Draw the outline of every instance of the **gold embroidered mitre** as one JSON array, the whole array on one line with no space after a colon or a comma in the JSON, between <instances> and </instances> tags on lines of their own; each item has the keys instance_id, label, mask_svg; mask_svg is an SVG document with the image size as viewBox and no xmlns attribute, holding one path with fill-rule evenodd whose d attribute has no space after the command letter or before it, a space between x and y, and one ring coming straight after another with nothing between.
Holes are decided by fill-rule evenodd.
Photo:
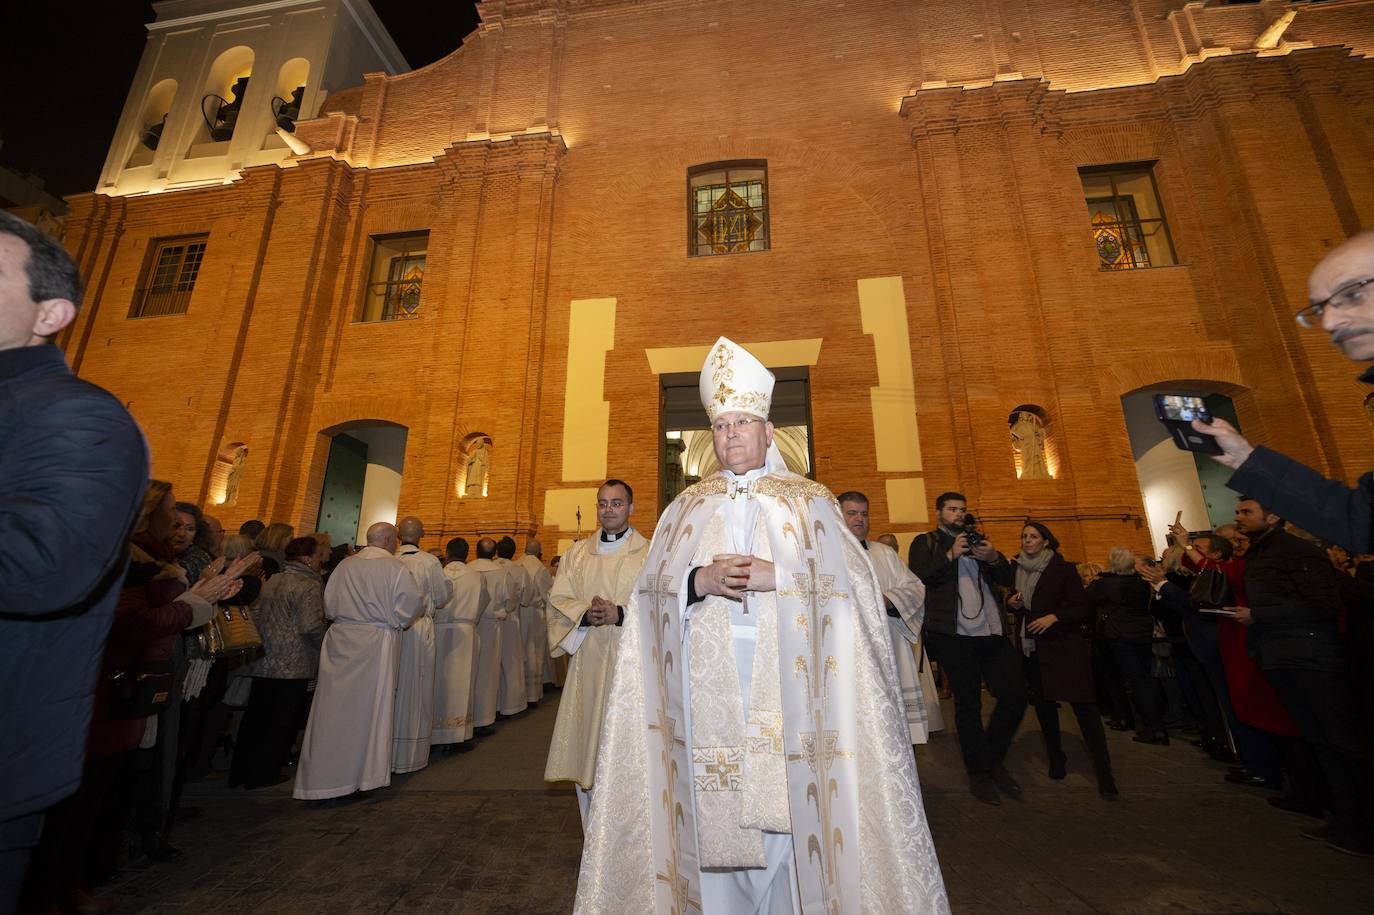
<instances>
[{"instance_id":1,"label":"gold embroidered mitre","mask_svg":"<svg viewBox=\"0 0 1374 915\"><path fill-rule=\"evenodd\" d=\"M736 412L746 413L764 419L768 418L775 378L761 362L745 349L727 338L721 336L712 347L700 374L699 389L701 400L712 423L721 414Z\"/></svg>"}]
</instances>

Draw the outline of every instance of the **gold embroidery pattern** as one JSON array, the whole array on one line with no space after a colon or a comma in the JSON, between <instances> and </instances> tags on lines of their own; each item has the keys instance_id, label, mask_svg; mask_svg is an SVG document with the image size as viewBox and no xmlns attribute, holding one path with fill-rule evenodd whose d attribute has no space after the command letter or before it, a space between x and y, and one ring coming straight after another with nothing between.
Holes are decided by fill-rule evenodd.
<instances>
[{"instance_id":1,"label":"gold embroidery pattern","mask_svg":"<svg viewBox=\"0 0 1374 915\"><path fill-rule=\"evenodd\" d=\"M737 392L730 384L734 379L731 363L733 359L733 353L728 347L722 344L711 354L710 359L713 365L711 382L715 389L713 397L707 407L708 417L712 422L722 413L739 410L758 413L764 416L768 414L771 402L771 393L756 391Z\"/></svg>"},{"instance_id":2,"label":"gold embroidery pattern","mask_svg":"<svg viewBox=\"0 0 1374 915\"><path fill-rule=\"evenodd\" d=\"M691 803L691 798L679 798L676 791L678 771L674 751L686 752L686 741L677 731L677 721L668 714L668 676L678 677L677 659L667 646L678 644L676 626L671 636L668 631L675 621L677 608L677 592L672 588L673 576L664 574L668 560L661 559L656 573L645 572L644 581L647 586L640 589L641 605L650 607L653 644L651 657L657 682L658 702L654 721L649 725L651 749L658 744L658 763L662 768L665 789L659 801L666 815L669 828L669 853L661 870L656 870L655 880L668 886L673 900L672 911L681 915L700 911L701 901L691 896L689 874L679 869L682 852L682 831L686 818L686 805ZM680 506L678 514L660 527L666 546L664 555L671 555L678 542L692 534L692 526L677 527L677 520L690 516L695 500L679 498L674 504Z\"/></svg>"},{"instance_id":3,"label":"gold embroidery pattern","mask_svg":"<svg viewBox=\"0 0 1374 915\"><path fill-rule=\"evenodd\" d=\"M468 720L468 716L463 715L441 719L434 718L433 729L447 729L467 726Z\"/></svg>"},{"instance_id":4,"label":"gold embroidery pattern","mask_svg":"<svg viewBox=\"0 0 1374 915\"><path fill-rule=\"evenodd\" d=\"M739 791L743 786L742 773L745 756L744 747L693 747L693 780L697 790L706 792Z\"/></svg>"},{"instance_id":5,"label":"gold embroidery pattern","mask_svg":"<svg viewBox=\"0 0 1374 915\"><path fill-rule=\"evenodd\" d=\"M751 712L747 739L749 752L759 754L770 754L779 755L784 752L782 716L780 712L756 714Z\"/></svg>"}]
</instances>

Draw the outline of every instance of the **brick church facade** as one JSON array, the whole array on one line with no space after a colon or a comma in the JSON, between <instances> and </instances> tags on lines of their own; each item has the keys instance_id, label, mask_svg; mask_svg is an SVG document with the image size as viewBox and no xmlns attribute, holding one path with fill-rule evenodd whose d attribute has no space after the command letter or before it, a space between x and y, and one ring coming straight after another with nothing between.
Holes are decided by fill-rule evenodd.
<instances>
[{"instance_id":1,"label":"brick church facade","mask_svg":"<svg viewBox=\"0 0 1374 915\"><path fill-rule=\"evenodd\" d=\"M89 283L87 305L61 343L79 374L116 392L147 430L156 476L172 480L179 497L209 503L228 529L251 516L317 530L339 435L370 428L405 432L394 510L424 518L434 546L448 536L507 532L560 544L595 526L594 487L609 475L636 486L636 525L647 532L662 509L672 430L666 405L719 334L746 344L798 386L796 460L830 489L868 492L875 530L910 534L930 527L937 492L962 489L1009 554L1023 516L1048 518L1070 557L1102 559L1111 546L1150 547L1144 464L1125 406L1141 391L1182 390L1226 398L1246 434L1345 479L1369 468L1371 422L1356 370L1321 334L1295 325L1309 269L1333 246L1374 218L1374 3L959 0L483 0L481 26L446 58L416 71L364 60L351 71L328 62L341 43L311 45L293 109L290 41L341 28L377 32L364 2L260 3L164 2L99 188L71 200L65 238ZM291 130L229 118L233 98L205 80L237 79L244 111L286 113ZM1026 413L1038 434L1018 451L1009 430ZM262 23L286 15L318 16L312 29ZM134 142L162 114L160 143Z\"/></svg>"}]
</instances>

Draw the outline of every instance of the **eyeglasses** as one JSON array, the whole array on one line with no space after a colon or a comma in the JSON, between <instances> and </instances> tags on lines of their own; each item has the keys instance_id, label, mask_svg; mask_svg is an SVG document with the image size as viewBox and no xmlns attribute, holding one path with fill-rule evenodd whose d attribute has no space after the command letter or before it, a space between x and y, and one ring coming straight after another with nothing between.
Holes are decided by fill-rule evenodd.
<instances>
[{"instance_id":1,"label":"eyeglasses","mask_svg":"<svg viewBox=\"0 0 1374 915\"><path fill-rule=\"evenodd\" d=\"M598 510L603 510L609 508L617 510L623 509L628 503L623 500L616 499L608 501L598 501L597 506Z\"/></svg>"},{"instance_id":2,"label":"eyeglasses","mask_svg":"<svg viewBox=\"0 0 1374 915\"><path fill-rule=\"evenodd\" d=\"M1338 310L1366 304L1367 287L1374 282L1374 276L1347 285L1325 299L1311 304L1296 313L1295 319L1299 325L1307 328L1318 327L1325 311L1329 306Z\"/></svg>"},{"instance_id":3,"label":"eyeglasses","mask_svg":"<svg viewBox=\"0 0 1374 915\"><path fill-rule=\"evenodd\" d=\"M756 418L747 417L732 421L718 421L712 425L712 431L716 434L723 434L732 428L742 431L756 423L762 422L762 420Z\"/></svg>"}]
</instances>

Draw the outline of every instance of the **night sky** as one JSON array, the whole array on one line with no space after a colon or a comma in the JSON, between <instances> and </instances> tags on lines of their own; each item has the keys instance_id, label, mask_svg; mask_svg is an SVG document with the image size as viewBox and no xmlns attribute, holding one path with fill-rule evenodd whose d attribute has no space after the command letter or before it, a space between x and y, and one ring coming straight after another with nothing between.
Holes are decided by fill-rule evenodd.
<instances>
[{"instance_id":1,"label":"night sky","mask_svg":"<svg viewBox=\"0 0 1374 915\"><path fill-rule=\"evenodd\" d=\"M6 36L0 92L0 165L22 172L31 172L45 179L48 191L58 196L93 190L146 41L145 24L154 20L151 2L140 0L5 0L2 12ZM372 5L413 69L423 66L451 53L478 24L476 0L372 0Z\"/></svg>"}]
</instances>

